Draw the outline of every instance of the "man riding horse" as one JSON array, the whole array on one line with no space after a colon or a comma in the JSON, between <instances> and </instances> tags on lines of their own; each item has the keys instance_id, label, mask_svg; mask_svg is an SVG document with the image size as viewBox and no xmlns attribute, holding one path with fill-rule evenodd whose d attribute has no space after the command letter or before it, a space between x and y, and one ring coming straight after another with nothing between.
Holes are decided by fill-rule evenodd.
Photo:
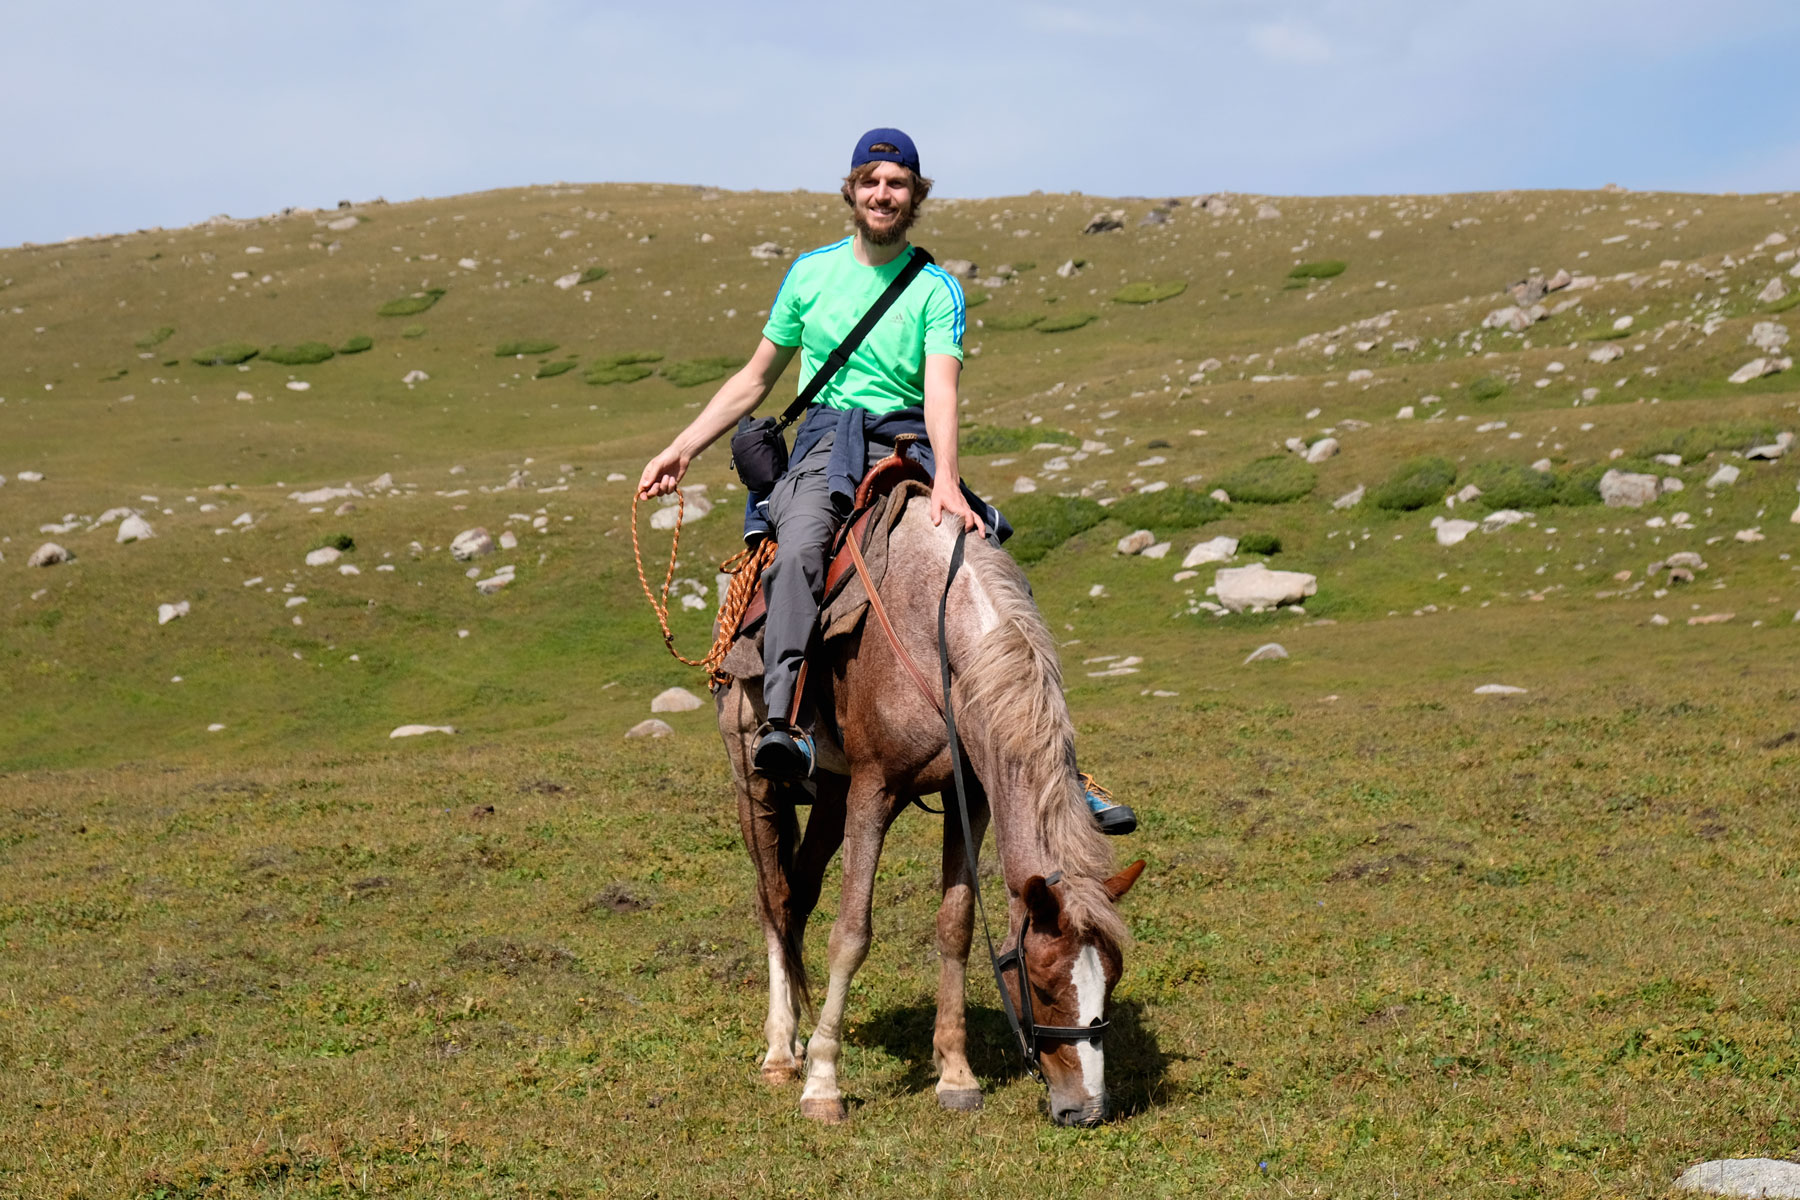
<instances>
[{"instance_id":1,"label":"man riding horse","mask_svg":"<svg viewBox=\"0 0 1800 1200\"><path fill-rule=\"evenodd\" d=\"M906 238L930 189L912 139L898 129L880 127L858 139L841 192L853 215L854 236L798 256L785 276L754 354L680 434L644 467L637 493L642 499L672 493L697 455L759 407L798 351L806 380L828 370L797 433L789 464L766 494L751 494L746 517L746 541L774 534L776 555L762 577L768 613L764 633L765 724L757 733L754 768L771 781L801 780L812 774L815 757L813 738L801 721L801 670L818 616L830 546L865 471L893 452L897 437L924 435L910 450L933 476L929 514L936 525L947 515L997 545L1011 531L1000 514L961 483L958 467L958 383L962 366L965 305L958 282ZM1087 800L1103 833L1124 834L1136 829L1135 814L1092 786ZM878 302L888 305L859 341L851 335ZM903 272L909 276L896 296L887 294Z\"/></svg>"}]
</instances>

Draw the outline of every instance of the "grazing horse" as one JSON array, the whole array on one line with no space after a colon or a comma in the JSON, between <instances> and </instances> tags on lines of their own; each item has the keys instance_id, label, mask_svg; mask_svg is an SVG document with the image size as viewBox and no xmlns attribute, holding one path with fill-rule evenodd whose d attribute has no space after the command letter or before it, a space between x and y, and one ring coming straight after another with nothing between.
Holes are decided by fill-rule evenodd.
<instances>
[{"instance_id":1,"label":"grazing horse","mask_svg":"<svg viewBox=\"0 0 1800 1200\"><path fill-rule=\"evenodd\" d=\"M770 995L762 1075L772 1085L796 1080L804 1068L803 1115L832 1124L847 1117L837 1072L849 985L869 950L871 906L878 859L890 824L917 796L945 793L942 900L935 926L940 968L933 1059L940 1072L935 1093L945 1109L978 1109L982 1092L967 1059L964 991L977 897L953 794L951 756L944 717L871 614L857 630L827 643L812 671L827 674L835 726L819 721L815 799L802 835L791 785L773 785L752 771L753 736L765 716L758 678L733 679L717 693L719 724L735 776L743 835L757 874L757 900L768 948ZM1006 552L970 538L949 593L945 635L959 739L972 768L965 802L976 848L991 818L1009 899L1006 949L1022 944L1026 997L1017 971L1005 974L1011 1007L1036 1014L1038 1066L1048 1086L1050 1117L1060 1125L1093 1125L1107 1114L1101 1037L1073 1037L1073 1027L1099 1026L1120 973L1127 931L1113 904L1136 882L1142 862L1112 876L1109 846L1092 821L1078 775L1057 650L1020 569ZM922 497L915 495L889 536L888 569L879 592L899 643L934 682L939 675L938 613L955 541L952 522L933 526ZM802 952L805 923L817 902L825 869L841 845L844 855L842 898L829 941L829 981L810 1041L799 1040L799 1019L811 1000Z\"/></svg>"}]
</instances>

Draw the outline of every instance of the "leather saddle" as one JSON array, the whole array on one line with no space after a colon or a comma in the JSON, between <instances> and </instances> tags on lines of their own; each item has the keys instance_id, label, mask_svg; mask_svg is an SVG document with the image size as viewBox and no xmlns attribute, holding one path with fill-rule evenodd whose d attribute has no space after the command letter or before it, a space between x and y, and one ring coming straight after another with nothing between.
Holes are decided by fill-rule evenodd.
<instances>
[{"instance_id":1,"label":"leather saddle","mask_svg":"<svg viewBox=\"0 0 1800 1200\"><path fill-rule=\"evenodd\" d=\"M834 541L821 600L821 611L828 605L855 566L848 545L854 538L859 549L867 546L870 534L869 522L877 503L906 482L931 483L931 477L922 464L908 454L909 445L919 439L908 433L897 438L893 453L868 470L858 485L851 512ZM759 578L755 591L740 620L733 639L753 634L767 616L766 598Z\"/></svg>"}]
</instances>

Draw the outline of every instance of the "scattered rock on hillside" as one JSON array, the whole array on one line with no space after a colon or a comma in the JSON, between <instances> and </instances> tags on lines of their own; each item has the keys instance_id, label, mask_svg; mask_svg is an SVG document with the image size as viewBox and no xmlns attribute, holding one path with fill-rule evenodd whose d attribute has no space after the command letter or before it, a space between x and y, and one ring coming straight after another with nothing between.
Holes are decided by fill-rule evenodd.
<instances>
[{"instance_id":1,"label":"scattered rock on hillside","mask_svg":"<svg viewBox=\"0 0 1800 1200\"><path fill-rule=\"evenodd\" d=\"M1737 466L1730 464L1724 464L1706 481L1705 486L1709 489L1716 489L1720 487L1734 485L1739 479L1741 472Z\"/></svg>"},{"instance_id":2,"label":"scattered rock on hillside","mask_svg":"<svg viewBox=\"0 0 1800 1200\"><path fill-rule=\"evenodd\" d=\"M1125 209L1116 209L1109 212L1096 213L1082 230L1082 234L1095 234L1124 229Z\"/></svg>"},{"instance_id":3,"label":"scattered rock on hillside","mask_svg":"<svg viewBox=\"0 0 1800 1200\"><path fill-rule=\"evenodd\" d=\"M678 522L693 523L706 517L713 509L713 503L703 495L691 494L684 499L685 510L673 503L658 509L652 514L650 522L651 528L660 531L670 531L676 528Z\"/></svg>"},{"instance_id":4,"label":"scattered rock on hillside","mask_svg":"<svg viewBox=\"0 0 1800 1200\"><path fill-rule=\"evenodd\" d=\"M1492 533L1525 520L1528 514L1516 510L1502 509L1487 514L1481 521L1481 530L1485 533Z\"/></svg>"},{"instance_id":5,"label":"scattered rock on hillside","mask_svg":"<svg viewBox=\"0 0 1800 1200\"><path fill-rule=\"evenodd\" d=\"M1601 364L1610 363L1624 356L1623 348L1615 344L1608 343L1589 351L1587 356L1590 362Z\"/></svg>"},{"instance_id":6,"label":"scattered rock on hillside","mask_svg":"<svg viewBox=\"0 0 1800 1200\"><path fill-rule=\"evenodd\" d=\"M163 626L190 613L190 603L184 600L176 603L163 603L158 606L158 625Z\"/></svg>"},{"instance_id":7,"label":"scattered rock on hillside","mask_svg":"<svg viewBox=\"0 0 1800 1200\"><path fill-rule=\"evenodd\" d=\"M419 383L429 381L430 377L426 372L420 369L412 369L407 371L402 378L402 382L409 386Z\"/></svg>"},{"instance_id":8,"label":"scattered rock on hillside","mask_svg":"<svg viewBox=\"0 0 1800 1200\"><path fill-rule=\"evenodd\" d=\"M72 561L73 557L66 549L55 543L45 543L30 555L26 565L33 567L46 567Z\"/></svg>"},{"instance_id":9,"label":"scattered rock on hillside","mask_svg":"<svg viewBox=\"0 0 1800 1200\"><path fill-rule=\"evenodd\" d=\"M460 532L451 542L451 551L454 558L459 561L465 561L492 553L495 548L494 541L485 528L478 527Z\"/></svg>"},{"instance_id":10,"label":"scattered rock on hillside","mask_svg":"<svg viewBox=\"0 0 1800 1200\"><path fill-rule=\"evenodd\" d=\"M494 595L512 583L515 575L511 569L505 569L489 577L477 580L476 585L477 591L484 595Z\"/></svg>"},{"instance_id":11,"label":"scattered rock on hillside","mask_svg":"<svg viewBox=\"0 0 1800 1200\"><path fill-rule=\"evenodd\" d=\"M1690 626L1701 626L1726 623L1734 619L1736 613L1722 612L1713 613L1689 617L1686 622Z\"/></svg>"},{"instance_id":12,"label":"scattered rock on hillside","mask_svg":"<svg viewBox=\"0 0 1800 1200\"><path fill-rule=\"evenodd\" d=\"M1284 660L1289 657L1288 652L1278 643L1268 643L1259 647L1244 660L1244 666L1254 662Z\"/></svg>"},{"instance_id":13,"label":"scattered rock on hillside","mask_svg":"<svg viewBox=\"0 0 1800 1200\"><path fill-rule=\"evenodd\" d=\"M628 738L661 738L673 735L675 731L669 724L659 719L651 718L640 722L629 729L624 736Z\"/></svg>"},{"instance_id":14,"label":"scattered rock on hillside","mask_svg":"<svg viewBox=\"0 0 1800 1200\"><path fill-rule=\"evenodd\" d=\"M386 491L395 489L395 483L391 473L385 472L373 480L367 485L369 491Z\"/></svg>"},{"instance_id":15,"label":"scattered rock on hillside","mask_svg":"<svg viewBox=\"0 0 1800 1200\"><path fill-rule=\"evenodd\" d=\"M423 735L433 733L453 734L457 731L453 727L445 725L406 724L395 728L389 735L390 739L396 739Z\"/></svg>"},{"instance_id":16,"label":"scattered rock on hillside","mask_svg":"<svg viewBox=\"0 0 1800 1200\"><path fill-rule=\"evenodd\" d=\"M650 706L652 713L668 713L692 711L701 707L701 700L685 688L676 686L668 688L653 698Z\"/></svg>"},{"instance_id":17,"label":"scattered rock on hillside","mask_svg":"<svg viewBox=\"0 0 1800 1200\"><path fill-rule=\"evenodd\" d=\"M1013 481L1012 490L1015 494L1029 494L1034 493L1038 490L1038 486L1034 479L1028 476L1019 476Z\"/></svg>"},{"instance_id":18,"label":"scattered rock on hillside","mask_svg":"<svg viewBox=\"0 0 1800 1200\"><path fill-rule=\"evenodd\" d=\"M1477 522L1459 519L1447 519L1440 517L1434 517L1431 524L1434 529L1437 543L1442 546L1450 546L1455 545L1466 539L1468 535L1480 527Z\"/></svg>"},{"instance_id":19,"label":"scattered rock on hillside","mask_svg":"<svg viewBox=\"0 0 1800 1200\"><path fill-rule=\"evenodd\" d=\"M789 251L775 242L769 241L751 247L749 252L753 258L769 260L785 257Z\"/></svg>"},{"instance_id":20,"label":"scattered rock on hillside","mask_svg":"<svg viewBox=\"0 0 1800 1200\"><path fill-rule=\"evenodd\" d=\"M972 280L977 276L977 267L975 263L969 260L952 258L941 261L938 265L946 272L958 278Z\"/></svg>"},{"instance_id":21,"label":"scattered rock on hillside","mask_svg":"<svg viewBox=\"0 0 1800 1200\"><path fill-rule=\"evenodd\" d=\"M1154 560L1166 557L1172 547L1172 543L1166 541L1153 544L1142 551L1141 557Z\"/></svg>"},{"instance_id":22,"label":"scattered rock on hillside","mask_svg":"<svg viewBox=\"0 0 1800 1200\"><path fill-rule=\"evenodd\" d=\"M1069 259L1055 270L1056 276L1066 279L1075 277L1081 271L1081 267L1074 259Z\"/></svg>"},{"instance_id":23,"label":"scattered rock on hillside","mask_svg":"<svg viewBox=\"0 0 1800 1200\"><path fill-rule=\"evenodd\" d=\"M1767 1158L1713 1160L1690 1167L1674 1183L1675 1189L1727 1196L1752 1197L1800 1197L1800 1164Z\"/></svg>"},{"instance_id":24,"label":"scattered rock on hillside","mask_svg":"<svg viewBox=\"0 0 1800 1200\"><path fill-rule=\"evenodd\" d=\"M1791 368L1793 358L1768 356L1754 359L1744 364L1729 377L1729 382L1741 384L1753 381Z\"/></svg>"},{"instance_id":25,"label":"scattered rock on hillside","mask_svg":"<svg viewBox=\"0 0 1800 1200\"><path fill-rule=\"evenodd\" d=\"M1273 571L1263 564L1255 563L1241 568L1222 568L1216 574L1213 592L1220 604L1232 611L1275 608L1284 604L1296 604L1317 593L1317 581L1314 575L1299 572Z\"/></svg>"},{"instance_id":26,"label":"scattered rock on hillside","mask_svg":"<svg viewBox=\"0 0 1800 1200\"><path fill-rule=\"evenodd\" d=\"M1654 501L1659 493L1661 483L1655 475L1622 472L1610 469L1602 477L1599 483L1599 492L1604 504L1609 507L1628 507L1637 508Z\"/></svg>"},{"instance_id":27,"label":"scattered rock on hillside","mask_svg":"<svg viewBox=\"0 0 1800 1200\"><path fill-rule=\"evenodd\" d=\"M1788 330L1782 324L1772 321L1756 322L1747 341L1766 354L1776 354L1789 342Z\"/></svg>"},{"instance_id":28,"label":"scattered rock on hillside","mask_svg":"<svg viewBox=\"0 0 1800 1200\"><path fill-rule=\"evenodd\" d=\"M1117 553L1124 555L1136 555L1142 553L1155 543L1155 536L1150 530L1140 529L1120 539L1117 544Z\"/></svg>"},{"instance_id":29,"label":"scattered rock on hillside","mask_svg":"<svg viewBox=\"0 0 1800 1200\"><path fill-rule=\"evenodd\" d=\"M1366 485L1359 484L1356 488L1334 500L1332 506L1334 510L1345 510L1356 507L1363 499L1366 493Z\"/></svg>"},{"instance_id":30,"label":"scattered rock on hillside","mask_svg":"<svg viewBox=\"0 0 1800 1200\"><path fill-rule=\"evenodd\" d=\"M1237 553L1239 543L1237 538L1226 535L1220 535L1194 546L1183 559L1182 565L1184 569L1191 568L1210 563L1227 561Z\"/></svg>"},{"instance_id":31,"label":"scattered rock on hillside","mask_svg":"<svg viewBox=\"0 0 1800 1200\"><path fill-rule=\"evenodd\" d=\"M20 482L42 482L45 476L40 472L33 470L25 470L17 473L16 478Z\"/></svg>"},{"instance_id":32,"label":"scattered rock on hillside","mask_svg":"<svg viewBox=\"0 0 1800 1200\"><path fill-rule=\"evenodd\" d=\"M556 278L553 282L556 287L562 290L569 290L579 284L581 277L581 271L567 273Z\"/></svg>"},{"instance_id":33,"label":"scattered rock on hillside","mask_svg":"<svg viewBox=\"0 0 1800 1200\"><path fill-rule=\"evenodd\" d=\"M1559 269L1546 283L1546 289L1550 292L1560 291L1569 287L1573 282L1572 276L1565 269Z\"/></svg>"},{"instance_id":34,"label":"scattered rock on hillside","mask_svg":"<svg viewBox=\"0 0 1800 1200\"><path fill-rule=\"evenodd\" d=\"M501 534L499 540L499 549L508 550L516 549L518 545L518 539L516 534L510 530L504 530Z\"/></svg>"},{"instance_id":35,"label":"scattered rock on hillside","mask_svg":"<svg viewBox=\"0 0 1800 1200\"><path fill-rule=\"evenodd\" d=\"M116 536L116 542L122 544L156 537L153 527L141 516L133 514L121 520Z\"/></svg>"},{"instance_id":36,"label":"scattered rock on hillside","mask_svg":"<svg viewBox=\"0 0 1800 1200\"><path fill-rule=\"evenodd\" d=\"M313 490L290 493L288 499L298 503L312 505L321 505L334 500L351 497L361 498L364 494L356 488L347 485L342 487L323 487Z\"/></svg>"},{"instance_id":37,"label":"scattered rock on hillside","mask_svg":"<svg viewBox=\"0 0 1800 1200\"><path fill-rule=\"evenodd\" d=\"M1278 208L1272 204L1265 202L1259 204L1256 214L1257 220L1277 220L1281 218L1282 214Z\"/></svg>"},{"instance_id":38,"label":"scattered rock on hillside","mask_svg":"<svg viewBox=\"0 0 1800 1200\"><path fill-rule=\"evenodd\" d=\"M305 563L309 566L322 566L334 564L342 557L342 553L336 546L327 546L310 551L305 557Z\"/></svg>"},{"instance_id":39,"label":"scattered rock on hillside","mask_svg":"<svg viewBox=\"0 0 1800 1200\"><path fill-rule=\"evenodd\" d=\"M290 380L284 385L288 390L299 392L310 390L310 383L306 381Z\"/></svg>"},{"instance_id":40,"label":"scattered rock on hillside","mask_svg":"<svg viewBox=\"0 0 1800 1200\"><path fill-rule=\"evenodd\" d=\"M1788 290L1781 277L1777 276L1770 280L1756 297L1761 304L1774 304L1786 298L1788 294Z\"/></svg>"},{"instance_id":41,"label":"scattered rock on hillside","mask_svg":"<svg viewBox=\"0 0 1800 1200\"><path fill-rule=\"evenodd\" d=\"M1473 694L1480 695L1518 695L1527 693L1528 689L1511 685L1497 684L1487 684L1476 687Z\"/></svg>"},{"instance_id":42,"label":"scattered rock on hillside","mask_svg":"<svg viewBox=\"0 0 1800 1200\"><path fill-rule=\"evenodd\" d=\"M1321 463L1334 456L1339 452L1339 444L1336 438L1326 436L1308 447L1305 454L1305 461L1311 464Z\"/></svg>"}]
</instances>

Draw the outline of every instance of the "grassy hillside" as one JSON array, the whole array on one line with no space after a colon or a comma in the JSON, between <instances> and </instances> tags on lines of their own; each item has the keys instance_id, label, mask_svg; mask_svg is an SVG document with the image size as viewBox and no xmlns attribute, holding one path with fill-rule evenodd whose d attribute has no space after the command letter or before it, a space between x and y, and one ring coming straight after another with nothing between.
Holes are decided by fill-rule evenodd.
<instances>
[{"instance_id":1,"label":"grassy hillside","mask_svg":"<svg viewBox=\"0 0 1800 1200\"><path fill-rule=\"evenodd\" d=\"M1085 1191L1656 1195L1691 1160L1795 1152L1794 851L1795 460L1742 457L1800 424L1800 373L1727 382L1792 315L1800 206L1792 197L1553 192L1414 197L933 200L915 236L939 257L973 262L964 388L967 477L1013 516L1041 607L1060 636L1084 763L1140 809L1149 876L1126 904L1134 929L1108 1075L1129 1118L1094 1134L1051 1131L1009 1059L989 986L972 986L990 1107L975 1120L936 1112L928 1087L935 821L904 817L883 863L883 924L850 1014L851 1130L816 1131L755 1081L762 970L744 863L708 712L672 715L673 740L622 742L659 690L700 680L665 654L630 561L630 480L753 345L788 260L846 232L838 197L587 184L308 212L0 252L0 973L0 1097L24 1118L0 1133L0 1186L22 1195L631 1194ZM1304 611L1216 616L1204 606L1215 565L1181 571L1189 547L1219 535L1280 539L1269 565L1318 576ZM716 449L689 476L718 507L683 531L679 575L710 598L715 564L737 546L736 490ZM1606 508L1593 489L1608 466L1681 481L1643 509ZM1430 524L1500 508L1529 515L1445 547ZM475 525L518 544L472 564L452 559L450 540ZM1575 276L1509 329L1510 284ZM708 607L677 612L678 646L696 656L712 621ZM1114 553L1140 527L1173 546L1164 559ZM1648 568L1683 550L1704 558L1689 582ZM1341 450L1309 467L1287 445L1331 436ZM137 510L156 536L120 544L120 509ZM390 742L408 722L454 725L456 735ZM515 581L489 596L473 584L506 564ZM27 567L45 541L75 561ZM1268 640L1289 660L1241 665Z\"/></svg>"}]
</instances>

